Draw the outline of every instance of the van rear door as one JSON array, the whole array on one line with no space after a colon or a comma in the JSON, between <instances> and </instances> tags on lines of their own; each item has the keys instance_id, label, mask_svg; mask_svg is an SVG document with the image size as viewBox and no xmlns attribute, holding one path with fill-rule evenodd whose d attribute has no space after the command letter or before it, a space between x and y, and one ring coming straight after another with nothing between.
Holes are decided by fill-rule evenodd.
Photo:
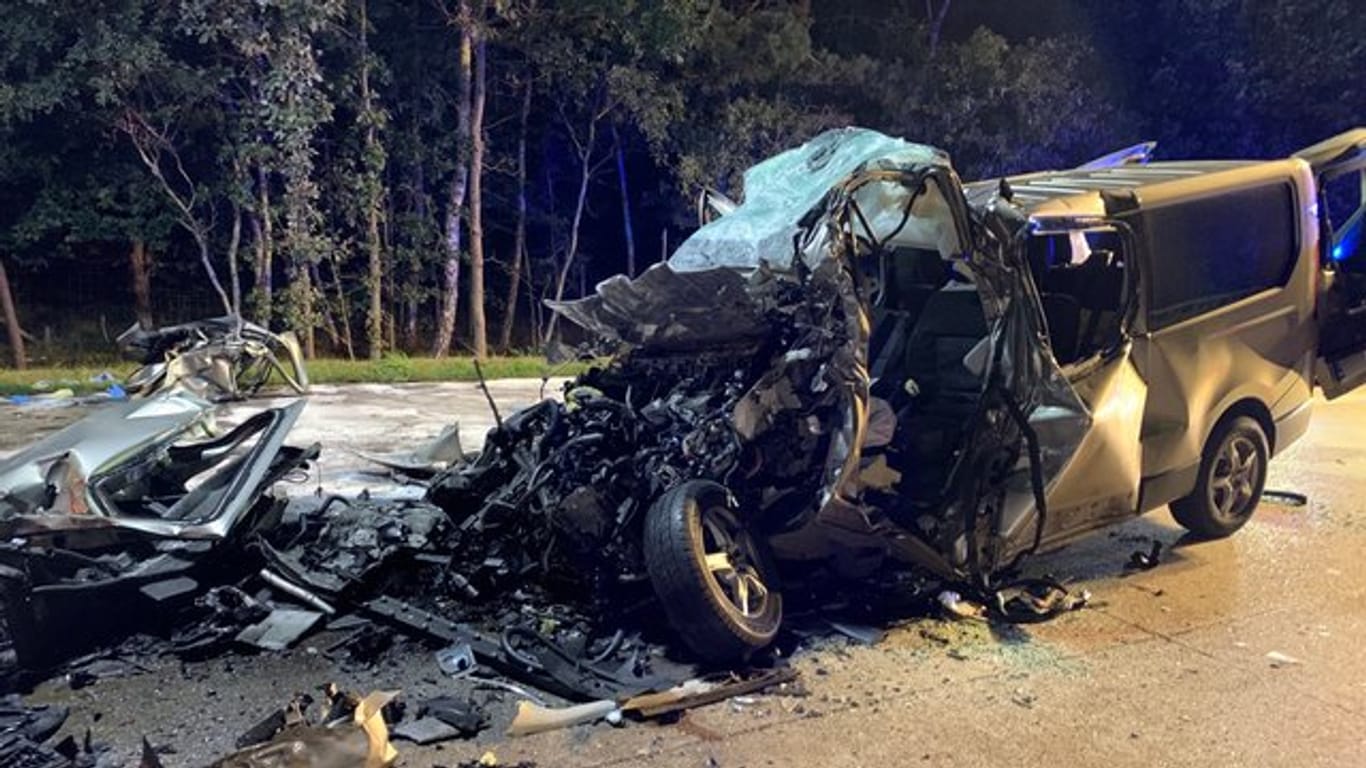
<instances>
[{"instance_id":1,"label":"van rear door","mask_svg":"<svg viewBox=\"0 0 1366 768\"><path fill-rule=\"evenodd\" d=\"M1315 382L1330 400L1366 383L1366 250L1363 246L1363 230L1366 226L1366 128L1357 128L1296 152L1295 157L1305 160L1312 167L1318 190L1322 273L1317 317L1319 325L1319 347L1315 370Z\"/></svg>"}]
</instances>

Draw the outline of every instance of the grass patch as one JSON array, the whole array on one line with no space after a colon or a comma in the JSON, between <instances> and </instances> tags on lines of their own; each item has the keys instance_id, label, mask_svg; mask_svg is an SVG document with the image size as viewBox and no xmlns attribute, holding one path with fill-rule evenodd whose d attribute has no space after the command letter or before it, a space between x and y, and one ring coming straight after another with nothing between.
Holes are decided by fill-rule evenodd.
<instances>
[{"instance_id":1,"label":"grass patch","mask_svg":"<svg viewBox=\"0 0 1366 768\"><path fill-rule=\"evenodd\" d=\"M440 359L399 355L387 355L379 361L334 359L318 359L307 363L310 380L315 383L420 382L443 381L474 381L478 378L471 357L457 357ZM539 378L545 376L572 376L587 370L587 364L575 362L551 366L543 357L492 357L480 362L487 379L518 378Z\"/></svg>"},{"instance_id":2,"label":"grass patch","mask_svg":"<svg viewBox=\"0 0 1366 768\"><path fill-rule=\"evenodd\" d=\"M39 394L69 387L76 395L105 390L109 384L91 381L92 377L107 372L111 374L120 382L137 367L129 363L106 365L81 365L32 367L22 371L10 369L0 369L0 395L27 394Z\"/></svg>"},{"instance_id":3,"label":"grass patch","mask_svg":"<svg viewBox=\"0 0 1366 768\"><path fill-rule=\"evenodd\" d=\"M476 381L477 377L471 357L457 357L440 359L390 354L379 360L314 359L306 364L312 383L386 383L452 381ZM103 365L44 366L24 370L0 369L0 395L33 394L69 387L78 395L104 390L108 384L91 381L92 377L107 371L120 381L137 367L134 363L121 362ZM549 364L542 356L494 357L481 362L485 376L490 379L577 375L587 369L588 363L573 362L557 365Z\"/></svg>"}]
</instances>

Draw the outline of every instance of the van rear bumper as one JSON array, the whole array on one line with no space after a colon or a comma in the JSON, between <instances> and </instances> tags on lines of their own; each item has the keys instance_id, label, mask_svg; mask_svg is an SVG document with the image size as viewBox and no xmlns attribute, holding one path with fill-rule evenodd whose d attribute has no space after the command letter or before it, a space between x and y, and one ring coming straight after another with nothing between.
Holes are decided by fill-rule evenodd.
<instances>
[{"instance_id":1,"label":"van rear bumper","mask_svg":"<svg viewBox=\"0 0 1366 768\"><path fill-rule=\"evenodd\" d=\"M1275 420L1275 431L1272 455L1278 455L1286 447L1292 444L1306 433L1309 427L1312 413L1312 399L1305 399L1302 403L1285 415Z\"/></svg>"}]
</instances>

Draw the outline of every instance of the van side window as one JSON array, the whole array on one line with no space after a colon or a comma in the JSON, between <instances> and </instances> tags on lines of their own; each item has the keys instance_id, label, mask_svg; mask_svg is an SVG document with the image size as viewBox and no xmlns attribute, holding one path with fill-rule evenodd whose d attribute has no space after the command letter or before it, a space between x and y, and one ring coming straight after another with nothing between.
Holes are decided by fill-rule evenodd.
<instances>
[{"instance_id":1,"label":"van side window","mask_svg":"<svg viewBox=\"0 0 1366 768\"><path fill-rule=\"evenodd\" d=\"M1289 184L1279 183L1202 199L1182 202L1148 210L1137 217L1142 239L1147 248L1150 260L1148 329L1157 330L1287 282L1296 262L1299 241L1293 189Z\"/></svg>"},{"instance_id":2,"label":"van side window","mask_svg":"<svg viewBox=\"0 0 1366 768\"><path fill-rule=\"evenodd\" d=\"M1034 235L1026 243L1026 256L1039 294L1054 357L1061 366L1082 360L1112 347L1120 341L1121 315L1124 306L1125 262L1122 243L1116 232L1108 231L1078 231L1070 234Z\"/></svg>"}]
</instances>

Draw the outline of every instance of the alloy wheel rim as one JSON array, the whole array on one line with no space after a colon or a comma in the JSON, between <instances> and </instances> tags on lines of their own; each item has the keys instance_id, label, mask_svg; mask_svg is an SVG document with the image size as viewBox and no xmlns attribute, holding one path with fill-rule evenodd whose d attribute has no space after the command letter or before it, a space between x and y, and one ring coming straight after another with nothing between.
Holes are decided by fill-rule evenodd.
<instances>
[{"instance_id":1,"label":"alloy wheel rim","mask_svg":"<svg viewBox=\"0 0 1366 768\"><path fill-rule=\"evenodd\" d=\"M1235 521L1242 518L1255 501L1257 485L1260 473L1260 460L1255 443L1247 436L1238 434L1225 441L1216 457L1208 486L1209 501L1216 517L1226 522Z\"/></svg>"},{"instance_id":2,"label":"alloy wheel rim","mask_svg":"<svg viewBox=\"0 0 1366 768\"><path fill-rule=\"evenodd\" d=\"M704 562L709 577L731 608L745 618L755 618L765 613L771 594L757 568L758 558L753 539L742 527L730 511L719 507L704 509L701 516Z\"/></svg>"}]
</instances>

